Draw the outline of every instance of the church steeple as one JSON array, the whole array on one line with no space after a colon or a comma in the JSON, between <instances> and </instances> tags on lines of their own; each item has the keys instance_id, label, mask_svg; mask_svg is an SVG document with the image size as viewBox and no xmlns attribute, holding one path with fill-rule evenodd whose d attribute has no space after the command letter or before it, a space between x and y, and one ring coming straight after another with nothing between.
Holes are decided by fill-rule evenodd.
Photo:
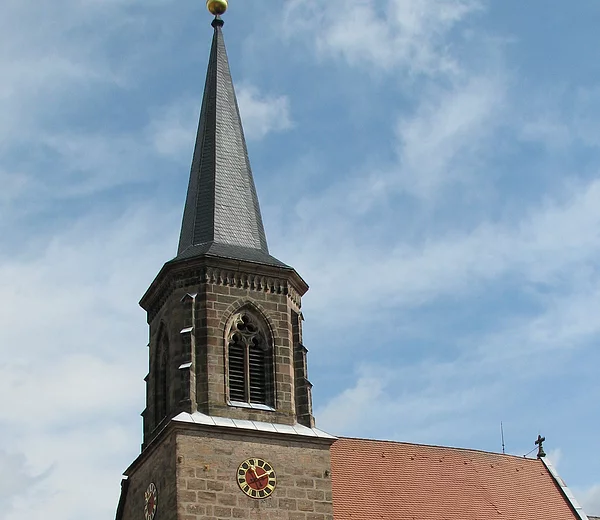
<instances>
[{"instance_id":1,"label":"church steeple","mask_svg":"<svg viewBox=\"0 0 600 520\"><path fill-rule=\"evenodd\" d=\"M216 16L212 23L214 32L177 256L165 264L139 304L147 311L150 330L147 405L143 414L145 446L176 417L187 414L204 421L211 417L313 427L311 385L307 378L306 350L302 343L301 298L309 288L295 270L272 257L269 253L222 32L225 0L208 0L207 5Z\"/></svg>"},{"instance_id":2,"label":"church steeple","mask_svg":"<svg viewBox=\"0 0 600 520\"><path fill-rule=\"evenodd\" d=\"M268 248L237 101L230 70L222 29L224 22L218 15L212 22L214 30L204 94L196 140L180 237L177 259L194 257L205 254L272 265L284 265L269 255Z\"/></svg>"},{"instance_id":3,"label":"church steeple","mask_svg":"<svg viewBox=\"0 0 600 520\"><path fill-rule=\"evenodd\" d=\"M147 313L149 328L149 370L146 379L146 406L143 415L143 451L126 472L116 520L156 519L163 520L213 518L267 518L283 520L309 519L332 520L330 447L335 438L316 428L312 412L312 387L307 375L307 349L303 346L301 300L309 287L295 270L269 255L222 33L223 22L220 18L227 8L227 0L207 0L207 7L215 17L213 39L181 233L178 256L164 265L139 303Z\"/></svg>"}]
</instances>

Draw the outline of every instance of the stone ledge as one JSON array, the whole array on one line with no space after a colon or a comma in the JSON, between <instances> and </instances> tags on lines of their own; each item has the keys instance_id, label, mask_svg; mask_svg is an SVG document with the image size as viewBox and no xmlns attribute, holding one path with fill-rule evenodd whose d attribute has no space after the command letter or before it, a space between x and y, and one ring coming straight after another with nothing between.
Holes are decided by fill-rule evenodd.
<instances>
[{"instance_id":1,"label":"stone ledge","mask_svg":"<svg viewBox=\"0 0 600 520\"><path fill-rule=\"evenodd\" d=\"M255 421L242 420L219 417L214 417L198 412L190 413L182 412L171 420L176 422L201 425L250 431L257 433L261 432L275 434L290 435L335 441L336 437L316 428L311 428L298 424L292 426L288 425Z\"/></svg>"}]
</instances>

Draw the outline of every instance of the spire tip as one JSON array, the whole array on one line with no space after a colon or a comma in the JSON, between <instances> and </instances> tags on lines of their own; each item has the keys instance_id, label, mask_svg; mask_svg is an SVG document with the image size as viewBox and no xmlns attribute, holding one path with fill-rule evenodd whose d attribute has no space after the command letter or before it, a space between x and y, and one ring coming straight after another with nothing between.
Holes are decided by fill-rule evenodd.
<instances>
[{"instance_id":1,"label":"spire tip","mask_svg":"<svg viewBox=\"0 0 600 520\"><path fill-rule=\"evenodd\" d=\"M228 7L228 0L207 0L206 5L209 12L217 17L218 17L226 12Z\"/></svg>"}]
</instances>

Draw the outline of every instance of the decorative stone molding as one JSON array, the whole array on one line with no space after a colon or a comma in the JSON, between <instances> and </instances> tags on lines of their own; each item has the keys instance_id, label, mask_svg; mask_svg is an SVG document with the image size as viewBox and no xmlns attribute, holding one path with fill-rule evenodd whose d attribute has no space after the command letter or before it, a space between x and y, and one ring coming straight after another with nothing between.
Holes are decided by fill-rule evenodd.
<instances>
[{"instance_id":1,"label":"decorative stone molding","mask_svg":"<svg viewBox=\"0 0 600 520\"><path fill-rule=\"evenodd\" d=\"M220 320L219 329L225 331L228 327L228 325L234 314L237 314L242 308L248 308L259 315L262 320L264 321L268 328L268 333L271 337L275 337L275 327L271 319L267 310L257 301L250 301L246 298L241 297L232 304L229 307L222 315Z\"/></svg>"},{"instance_id":2,"label":"decorative stone molding","mask_svg":"<svg viewBox=\"0 0 600 520\"><path fill-rule=\"evenodd\" d=\"M155 317L175 289L180 288L194 287L205 284L211 284L273 294L284 294L299 308L301 304L301 296L298 290L285 278L252 273L223 268L208 266L169 272L156 287L149 299L150 304L147 309L149 323ZM142 301L146 299L145 295Z\"/></svg>"}]
</instances>

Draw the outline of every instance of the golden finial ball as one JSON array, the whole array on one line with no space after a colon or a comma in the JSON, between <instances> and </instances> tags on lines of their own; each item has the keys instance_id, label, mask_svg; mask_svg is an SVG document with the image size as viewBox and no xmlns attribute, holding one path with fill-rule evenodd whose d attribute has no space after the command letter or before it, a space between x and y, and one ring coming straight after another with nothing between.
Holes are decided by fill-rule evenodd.
<instances>
[{"instance_id":1,"label":"golden finial ball","mask_svg":"<svg viewBox=\"0 0 600 520\"><path fill-rule=\"evenodd\" d=\"M207 0L206 4L208 9L210 13L216 16L221 15L225 13L228 7L228 0Z\"/></svg>"}]
</instances>

